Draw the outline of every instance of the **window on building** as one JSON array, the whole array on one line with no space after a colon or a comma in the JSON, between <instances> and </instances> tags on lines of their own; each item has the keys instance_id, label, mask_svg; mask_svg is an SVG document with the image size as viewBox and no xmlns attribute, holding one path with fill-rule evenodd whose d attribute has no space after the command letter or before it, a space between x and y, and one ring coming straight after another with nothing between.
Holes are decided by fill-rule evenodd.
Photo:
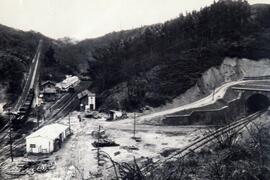
<instances>
[{"instance_id":1,"label":"window on building","mask_svg":"<svg viewBox=\"0 0 270 180\"><path fill-rule=\"evenodd\" d=\"M36 148L36 145L34 144L30 144L30 148Z\"/></svg>"}]
</instances>

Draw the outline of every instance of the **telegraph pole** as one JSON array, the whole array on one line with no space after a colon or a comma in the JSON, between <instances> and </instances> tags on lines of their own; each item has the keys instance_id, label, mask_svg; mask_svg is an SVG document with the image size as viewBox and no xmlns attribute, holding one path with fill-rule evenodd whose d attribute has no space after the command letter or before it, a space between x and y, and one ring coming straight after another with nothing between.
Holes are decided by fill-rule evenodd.
<instances>
[{"instance_id":1,"label":"telegraph pole","mask_svg":"<svg viewBox=\"0 0 270 180\"><path fill-rule=\"evenodd\" d=\"M71 122L70 116L70 112L68 118L69 116L69 130L71 134L71 125L70 120Z\"/></svg>"},{"instance_id":2,"label":"telegraph pole","mask_svg":"<svg viewBox=\"0 0 270 180\"><path fill-rule=\"evenodd\" d=\"M39 119L39 108L41 107L37 106L36 105L37 109L36 107L37 111L37 125L39 129L39 122L40 124Z\"/></svg>"},{"instance_id":3,"label":"telegraph pole","mask_svg":"<svg viewBox=\"0 0 270 180\"><path fill-rule=\"evenodd\" d=\"M11 160L13 163L13 154L12 139L12 119L10 109L8 110L9 114L9 134L10 148L10 154Z\"/></svg>"},{"instance_id":4,"label":"telegraph pole","mask_svg":"<svg viewBox=\"0 0 270 180\"><path fill-rule=\"evenodd\" d=\"M100 140L100 133L101 127L99 124L98 131L98 141L97 152L97 156L98 166L100 166L100 146L99 148Z\"/></svg>"},{"instance_id":5,"label":"telegraph pole","mask_svg":"<svg viewBox=\"0 0 270 180\"><path fill-rule=\"evenodd\" d=\"M134 136L133 136L135 139L136 129L136 113L134 111L134 117L133 130Z\"/></svg>"}]
</instances>

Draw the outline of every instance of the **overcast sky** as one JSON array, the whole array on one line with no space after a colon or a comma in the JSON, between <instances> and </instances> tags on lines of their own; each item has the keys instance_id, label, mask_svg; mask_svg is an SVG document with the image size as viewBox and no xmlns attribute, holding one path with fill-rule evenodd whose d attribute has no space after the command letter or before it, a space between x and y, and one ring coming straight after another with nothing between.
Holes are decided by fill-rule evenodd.
<instances>
[{"instance_id":1,"label":"overcast sky","mask_svg":"<svg viewBox=\"0 0 270 180\"><path fill-rule=\"evenodd\" d=\"M182 12L184 13L188 11L197 10L212 3L214 0L0 0L0 24L6 25L12 27L23 30L32 30L40 32L50 37L55 38L69 37L77 39L91 38L100 36L110 32L138 27L162 22L177 17ZM249 0L250 4L259 3L270 3L270 0Z\"/></svg>"}]
</instances>

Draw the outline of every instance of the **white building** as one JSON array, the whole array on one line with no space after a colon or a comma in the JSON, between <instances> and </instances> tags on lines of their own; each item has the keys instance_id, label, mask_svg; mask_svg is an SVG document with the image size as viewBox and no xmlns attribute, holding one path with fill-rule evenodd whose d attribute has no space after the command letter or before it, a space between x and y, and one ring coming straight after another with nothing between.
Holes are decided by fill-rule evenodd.
<instances>
[{"instance_id":1,"label":"white building","mask_svg":"<svg viewBox=\"0 0 270 180\"><path fill-rule=\"evenodd\" d=\"M77 76L73 76L67 75L66 78L67 79L65 79L61 82L57 83L55 87L63 91L67 91L71 88L73 88L79 84L80 80Z\"/></svg>"},{"instance_id":2,"label":"white building","mask_svg":"<svg viewBox=\"0 0 270 180\"><path fill-rule=\"evenodd\" d=\"M90 93L89 95L88 93L88 103L85 107L86 110L95 110L96 108L96 95L94 93Z\"/></svg>"},{"instance_id":3,"label":"white building","mask_svg":"<svg viewBox=\"0 0 270 180\"><path fill-rule=\"evenodd\" d=\"M91 92L87 90L85 90L83 91L77 95L79 100L80 100L80 107L81 111L91 111L96 109L96 94Z\"/></svg>"},{"instance_id":4,"label":"white building","mask_svg":"<svg viewBox=\"0 0 270 180\"><path fill-rule=\"evenodd\" d=\"M62 143L70 133L69 129L70 128L66 125L56 123L54 124L47 125L41 128L30 135L26 137L26 152L29 153L50 153L59 149L60 148Z\"/></svg>"},{"instance_id":5,"label":"white building","mask_svg":"<svg viewBox=\"0 0 270 180\"><path fill-rule=\"evenodd\" d=\"M123 113L120 111L110 110L109 113L110 116L108 120L115 120L122 117Z\"/></svg>"}]
</instances>

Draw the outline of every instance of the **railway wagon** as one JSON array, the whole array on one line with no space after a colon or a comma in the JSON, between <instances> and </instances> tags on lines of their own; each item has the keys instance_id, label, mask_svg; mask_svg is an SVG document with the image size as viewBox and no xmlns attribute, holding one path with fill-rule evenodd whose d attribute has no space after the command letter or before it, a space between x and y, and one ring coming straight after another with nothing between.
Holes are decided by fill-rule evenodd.
<instances>
[{"instance_id":1,"label":"railway wagon","mask_svg":"<svg viewBox=\"0 0 270 180\"><path fill-rule=\"evenodd\" d=\"M80 83L80 79L76 76L67 76L66 79L61 82L56 84L56 88L61 91L65 91L66 92L75 87Z\"/></svg>"},{"instance_id":2,"label":"railway wagon","mask_svg":"<svg viewBox=\"0 0 270 180\"><path fill-rule=\"evenodd\" d=\"M34 97L34 90L32 89L31 88L28 94L24 103L20 108L18 114L21 118L19 119L27 119L28 116L30 112Z\"/></svg>"}]
</instances>

